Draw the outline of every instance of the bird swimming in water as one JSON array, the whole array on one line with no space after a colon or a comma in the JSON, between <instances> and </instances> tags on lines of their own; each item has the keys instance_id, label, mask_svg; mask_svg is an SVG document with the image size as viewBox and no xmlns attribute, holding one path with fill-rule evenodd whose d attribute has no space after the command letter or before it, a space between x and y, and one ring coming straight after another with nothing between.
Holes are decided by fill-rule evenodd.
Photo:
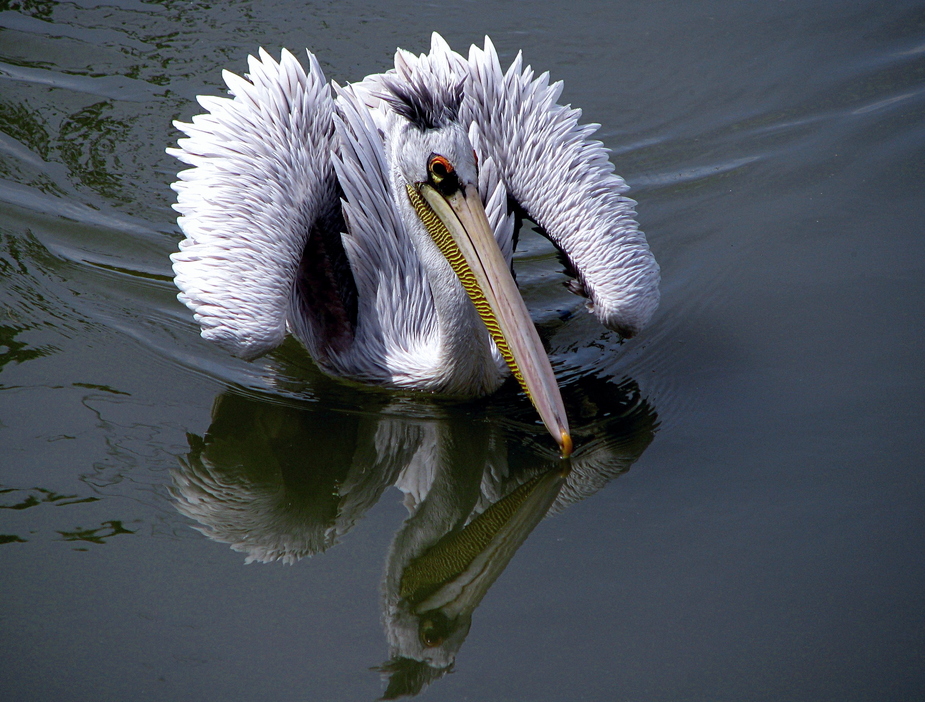
<instances>
[{"instance_id":1,"label":"bird swimming in water","mask_svg":"<svg viewBox=\"0 0 925 702\"><path fill-rule=\"evenodd\" d=\"M246 359L272 351L290 332L301 341L324 372L362 382L471 399L495 391L512 372L565 456L573 450L568 422L552 368L511 273L518 215L535 221L563 255L572 276L569 289L588 298L588 307L605 326L629 337L647 325L659 302L659 269L634 219L634 207L602 144L590 138L599 125L579 125L580 111L557 103L563 85L523 67L520 54L505 73L490 39L463 58L435 32L429 55L397 51L394 69L345 86L328 83L311 52L308 71L285 49L279 63L261 48L244 78L223 72L232 98L198 97L206 112L176 126L188 136L167 151L189 166L176 181L178 223L186 238L171 257L180 300L192 310L205 338Z\"/></svg>"}]
</instances>

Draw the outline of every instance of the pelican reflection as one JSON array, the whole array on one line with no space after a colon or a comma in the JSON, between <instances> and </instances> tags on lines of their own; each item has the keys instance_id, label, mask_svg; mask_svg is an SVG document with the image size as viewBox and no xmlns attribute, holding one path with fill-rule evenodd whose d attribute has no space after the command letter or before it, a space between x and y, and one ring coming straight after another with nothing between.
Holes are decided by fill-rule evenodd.
<instances>
[{"instance_id":1,"label":"pelican reflection","mask_svg":"<svg viewBox=\"0 0 925 702\"><path fill-rule=\"evenodd\" d=\"M201 533L244 554L247 561L291 563L329 548L342 539L391 485L401 490L408 515L389 546L382 584L382 612L389 648L389 659L377 668L387 679L384 699L416 694L450 670L469 631L474 610L542 518L594 493L631 466L653 439L657 424L655 412L631 381L619 386L596 381L571 385L566 395L571 414L580 419L573 429L576 448L570 461L562 461L541 442L524 442L522 426L512 426L509 416L474 422L458 408L386 399L361 413L282 404L228 392L215 401L211 426L204 437L190 437L190 451L173 474L173 493L179 511L197 522Z\"/></svg>"}]
</instances>

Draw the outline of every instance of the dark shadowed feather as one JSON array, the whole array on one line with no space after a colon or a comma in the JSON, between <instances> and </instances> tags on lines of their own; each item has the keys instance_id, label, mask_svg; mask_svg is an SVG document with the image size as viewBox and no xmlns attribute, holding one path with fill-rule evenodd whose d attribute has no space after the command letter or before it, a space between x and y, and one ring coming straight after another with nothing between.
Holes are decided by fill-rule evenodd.
<instances>
[{"instance_id":1,"label":"dark shadowed feather","mask_svg":"<svg viewBox=\"0 0 925 702\"><path fill-rule=\"evenodd\" d=\"M452 86L430 86L412 81L400 82L388 76L383 78L382 84L390 91L380 96L398 113L422 131L428 129L437 129L457 120L464 92L464 80Z\"/></svg>"}]
</instances>

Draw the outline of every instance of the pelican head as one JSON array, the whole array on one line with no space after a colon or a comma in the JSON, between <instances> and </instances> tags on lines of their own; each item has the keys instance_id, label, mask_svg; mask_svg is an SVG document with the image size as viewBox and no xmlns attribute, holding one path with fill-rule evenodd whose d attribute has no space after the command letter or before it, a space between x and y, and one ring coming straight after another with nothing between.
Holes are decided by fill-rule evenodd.
<instances>
[{"instance_id":1,"label":"pelican head","mask_svg":"<svg viewBox=\"0 0 925 702\"><path fill-rule=\"evenodd\" d=\"M382 83L385 90L379 95L390 107L394 116L388 144L392 162L407 182L423 182L433 177L431 155L440 155L455 167L456 176L470 183L477 183L477 158L466 130L460 122L459 114L463 96L464 83L456 80L451 85L421 81L415 73L404 72L396 76L384 77ZM437 175L438 181L447 174Z\"/></svg>"},{"instance_id":2,"label":"pelican head","mask_svg":"<svg viewBox=\"0 0 925 702\"><path fill-rule=\"evenodd\" d=\"M410 229L419 255L435 277L442 277L447 286L463 290L471 303L458 306L461 315L474 309L505 362L535 406L548 431L558 443L563 457L570 456L572 445L565 409L551 365L490 225L478 187L477 153L459 119L464 84L428 86L409 77L404 84L389 79L383 81L390 94L382 96L395 113L387 145L392 155L393 177L408 195L403 207L406 221L415 222Z\"/></svg>"}]
</instances>

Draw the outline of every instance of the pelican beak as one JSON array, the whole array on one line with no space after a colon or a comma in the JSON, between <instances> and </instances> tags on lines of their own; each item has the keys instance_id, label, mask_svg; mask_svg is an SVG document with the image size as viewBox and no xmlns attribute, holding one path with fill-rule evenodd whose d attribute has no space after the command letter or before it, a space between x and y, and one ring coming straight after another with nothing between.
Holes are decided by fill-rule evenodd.
<instances>
[{"instance_id":1,"label":"pelican beak","mask_svg":"<svg viewBox=\"0 0 925 702\"><path fill-rule=\"evenodd\" d=\"M427 183L407 186L410 199L429 232L453 268L509 367L538 412L547 429L560 446L562 457L568 457L572 450L572 442L561 395L549 361L532 320L496 241L477 190L473 185L464 185L446 196Z\"/></svg>"}]
</instances>

